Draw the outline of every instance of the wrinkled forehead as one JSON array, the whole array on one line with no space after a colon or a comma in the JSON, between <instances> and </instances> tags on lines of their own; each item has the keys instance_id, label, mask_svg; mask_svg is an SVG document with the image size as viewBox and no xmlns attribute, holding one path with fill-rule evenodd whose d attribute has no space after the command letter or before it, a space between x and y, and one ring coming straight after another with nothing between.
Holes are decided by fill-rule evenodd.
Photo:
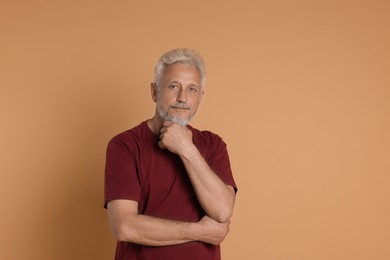
<instances>
[{"instance_id":1,"label":"wrinkled forehead","mask_svg":"<svg viewBox=\"0 0 390 260\"><path fill-rule=\"evenodd\" d=\"M182 82L191 83L196 85L201 86L201 76L198 70L194 65L185 63L175 63L166 66L162 74L162 78L161 79L162 83L175 82Z\"/></svg>"}]
</instances>

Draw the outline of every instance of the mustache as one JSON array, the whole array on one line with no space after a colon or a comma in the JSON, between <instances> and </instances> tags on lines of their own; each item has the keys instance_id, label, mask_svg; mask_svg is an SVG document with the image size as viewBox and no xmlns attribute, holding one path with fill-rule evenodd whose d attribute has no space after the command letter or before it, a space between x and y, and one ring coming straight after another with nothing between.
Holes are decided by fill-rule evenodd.
<instances>
[{"instance_id":1,"label":"mustache","mask_svg":"<svg viewBox=\"0 0 390 260\"><path fill-rule=\"evenodd\" d=\"M172 107L170 108L188 109L192 108L188 105L181 103L176 103L170 106Z\"/></svg>"}]
</instances>

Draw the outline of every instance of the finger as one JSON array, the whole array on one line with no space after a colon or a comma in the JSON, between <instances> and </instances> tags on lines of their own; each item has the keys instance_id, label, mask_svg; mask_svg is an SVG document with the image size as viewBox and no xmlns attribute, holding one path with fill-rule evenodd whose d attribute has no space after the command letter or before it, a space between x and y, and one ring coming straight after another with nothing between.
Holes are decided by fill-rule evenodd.
<instances>
[{"instance_id":1,"label":"finger","mask_svg":"<svg viewBox=\"0 0 390 260\"><path fill-rule=\"evenodd\" d=\"M161 135L162 134L166 132L167 131L167 127L163 126L160 130Z\"/></svg>"},{"instance_id":2,"label":"finger","mask_svg":"<svg viewBox=\"0 0 390 260\"><path fill-rule=\"evenodd\" d=\"M159 133L161 134L159 136L160 142L164 139L165 133L161 132L163 133Z\"/></svg>"},{"instance_id":3,"label":"finger","mask_svg":"<svg viewBox=\"0 0 390 260\"><path fill-rule=\"evenodd\" d=\"M161 149L165 149L166 148L161 140L160 142L159 140L158 145Z\"/></svg>"},{"instance_id":4,"label":"finger","mask_svg":"<svg viewBox=\"0 0 390 260\"><path fill-rule=\"evenodd\" d=\"M164 121L163 124L163 126L168 127L174 124L172 121Z\"/></svg>"}]
</instances>

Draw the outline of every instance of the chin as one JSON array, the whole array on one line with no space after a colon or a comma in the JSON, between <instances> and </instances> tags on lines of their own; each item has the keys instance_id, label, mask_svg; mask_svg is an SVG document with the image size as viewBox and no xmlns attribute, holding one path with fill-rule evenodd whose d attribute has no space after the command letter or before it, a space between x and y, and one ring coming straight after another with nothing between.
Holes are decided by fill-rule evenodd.
<instances>
[{"instance_id":1,"label":"chin","mask_svg":"<svg viewBox=\"0 0 390 260\"><path fill-rule=\"evenodd\" d=\"M178 124L182 126L186 126L190 120L189 119L185 119L177 117L167 116L169 117L165 118L165 121L170 121L174 123Z\"/></svg>"},{"instance_id":2,"label":"chin","mask_svg":"<svg viewBox=\"0 0 390 260\"><path fill-rule=\"evenodd\" d=\"M160 116L164 121L169 121L178 124L182 126L186 126L192 118L193 115L187 115L187 117L182 117L178 115L170 115L168 111L165 111L160 107L158 105L157 109L158 113Z\"/></svg>"}]
</instances>

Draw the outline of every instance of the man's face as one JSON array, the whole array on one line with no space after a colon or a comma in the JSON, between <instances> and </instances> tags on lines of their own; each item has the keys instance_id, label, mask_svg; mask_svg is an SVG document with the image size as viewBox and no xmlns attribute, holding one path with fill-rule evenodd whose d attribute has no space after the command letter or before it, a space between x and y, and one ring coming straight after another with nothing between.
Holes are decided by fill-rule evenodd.
<instances>
[{"instance_id":1,"label":"man's face","mask_svg":"<svg viewBox=\"0 0 390 260\"><path fill-rule=\"evenodd\" d=\"M163 121L171 121L184 126L188 123L195 114L203 96L203 92L201 85L200 75L197 69L193 65L176 63L168 66L165 69L160 82L160 87L158 91L152 85L152 95L153 99L156 103L157 112Z\"/></svg>"}]
</instances>

